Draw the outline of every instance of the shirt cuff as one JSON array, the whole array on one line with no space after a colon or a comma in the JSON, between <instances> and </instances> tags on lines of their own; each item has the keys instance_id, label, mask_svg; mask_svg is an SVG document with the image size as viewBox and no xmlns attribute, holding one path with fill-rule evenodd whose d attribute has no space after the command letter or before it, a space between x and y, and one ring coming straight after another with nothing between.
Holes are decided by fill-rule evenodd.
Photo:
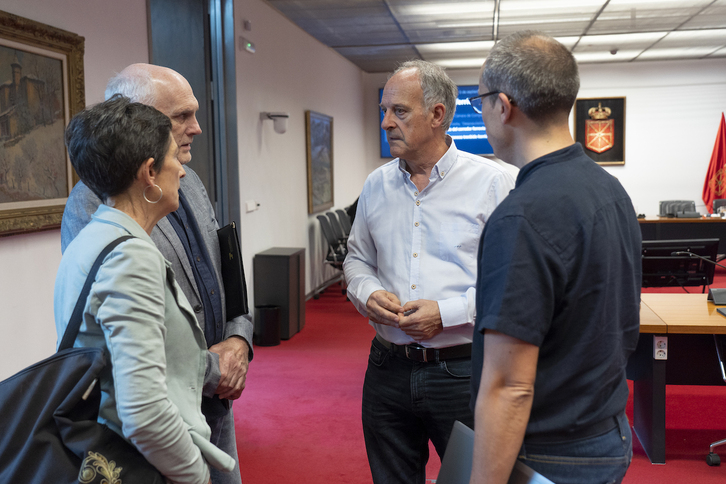
<instances>
[{"instance_id":1,"label":"shirt cuff","mask_svg":"<svg viewBox=\"0 0 726 484\"><path fill-rule=\"evenodd\" d=\"M208 350L206 354L206 368L202 394L206 397L213 397L216 393L221 377L221 372L219 364L219 355Z\"/></svg>"},{"instance_id":2,"label":"shirt cuff","mask_svg":"<svg viewBox=\"0 0 726 484\"><path fill-rule=\"evenodd\" d=\"M468 320L468 306L466 298L462 296L458 296L451 298L437 301L439 308L442 324L446 328L450 328L464 325L465 324L471 324L474 322Z\"/></svg>"},{"instance_id":3,"label":"shirt cuff","mask_svg":"<svg viewBox=\"0 0 726 484\"><path fill-rule=\"evenodd\" d=\"M253 359L253 324L248 314L234 318L226 323L224 339L226 340L232 336L238 336L242 338L247 342L249 349L248 357L250 361Z\"/></svg>"}]
</instances>

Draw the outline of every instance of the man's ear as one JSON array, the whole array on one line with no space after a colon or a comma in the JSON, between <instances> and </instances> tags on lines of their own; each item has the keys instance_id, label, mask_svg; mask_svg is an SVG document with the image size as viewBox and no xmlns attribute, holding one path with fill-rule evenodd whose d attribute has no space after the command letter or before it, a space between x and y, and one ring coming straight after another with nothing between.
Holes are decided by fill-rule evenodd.
<instances>
[{"instance_id":1,"label":"man's ear","mask_svg":"<svg viewBox=\"0 0 726 484\"><path fill-rule=\"evenodd\" d=\"M499 113L502 124L510 124L513 113L513 109L514 105L507 95L503 93L499 93L498 95L500 102L500 113Z\"/></svg>"},{"instance_id":2,"label":"man's ear","mask_svg":"<svg viewBox=\"0 0 726 484\"><path fill-rule=\"evenodd\" d=\"M432 126L433 128L437 128L443 124L446 113L446 108L442 103L438 103L433 107L432 112L433 113Z\"/></svg>"},{"instance_id":3,"label":"man's ear","mask_svg":"<svg viewBox=\"0 0 726 484\"><path fill-rule=\"evenodd\" d=\"M146 186L154 185L157 174L158 175L157 171L153 168L154 162L154 158L149 158L142 163L138 170L137 174L137 178Z\"/></svg>"}]
</instances>

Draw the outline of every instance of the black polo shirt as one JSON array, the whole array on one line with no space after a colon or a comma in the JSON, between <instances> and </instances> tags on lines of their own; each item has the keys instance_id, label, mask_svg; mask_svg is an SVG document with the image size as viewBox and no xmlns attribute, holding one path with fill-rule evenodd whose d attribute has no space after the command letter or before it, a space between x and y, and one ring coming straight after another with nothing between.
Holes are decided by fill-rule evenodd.
<instances>
[{"instance_id":1,"label":"black polo shirt","mask_svg":"<svg viewBox=\"0 0 726 484\"><path fill-rule=\"evenodd\" d=\"M625 408L628 392L625 374L626 362L638 341L641 274L641 232L630 198L617 180L585 155L581 144L577 143L530 162L519 172L515 188L494 212L485 227L480 244L478 267L472 384L472 409L478 391L482 368L483 331L487 329L495 330L540 347L532 411L527 429L527 434L570 430L592 424L618 414Z\"/></svg>"}]
</instances>

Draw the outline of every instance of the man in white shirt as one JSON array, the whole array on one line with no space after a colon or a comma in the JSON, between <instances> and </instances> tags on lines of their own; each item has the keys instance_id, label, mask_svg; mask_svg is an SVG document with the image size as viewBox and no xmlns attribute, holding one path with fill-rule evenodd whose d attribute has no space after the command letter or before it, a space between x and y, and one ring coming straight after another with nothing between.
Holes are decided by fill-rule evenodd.
<instances>
[{"instance_id":1,"label":"man in white shirt","mask_svg":"<svg viewBox=\"0 0 726 484\"><path fill-rule=\"evenodd\" d=\"M514 186L514 178L496 162L459 151L446 133L455 112L457 87L439 66L423 61L409 61L396 70L385 86L380 107L384 113L383 124L393 155L398 157L370 174L358 202L356 218L348 242L349 251L344 267L350 300L378 331L371 350L363 392L363 425L369 463L375 483L424 483L429 438L442 458L455 419L473 427L473 418L469 408L471 364L471 346L475 307L476 259L479 237L491 213Z\"/></svg>"}]
</instances>

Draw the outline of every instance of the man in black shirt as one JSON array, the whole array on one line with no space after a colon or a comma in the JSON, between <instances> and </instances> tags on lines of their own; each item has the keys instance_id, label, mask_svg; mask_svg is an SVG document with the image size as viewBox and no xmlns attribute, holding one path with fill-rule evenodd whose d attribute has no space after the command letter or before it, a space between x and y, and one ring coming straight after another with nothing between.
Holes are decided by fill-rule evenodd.
<instances>
[{"instance_id":1,"label":"man in black shirt","mask_svg":"<svg viewBox=\"0 0 726 484\"><path fill-rule=\"evenodd\" d=\"M500 41L490 53L482 70L478 97L472 99L473 107L480 108L495 155L521 169L513 192L498 206L482 233L478 264L476 315L472 361L472 403L475 409L476 437L472 483L506 483L517 458L558 484L622 481L632 456L632 435L624 411L628 395L625 368L628 357L637 344L639 330L640 266L641 234L632 203L619 182L586 156L569 132L568 116L579 90L578 67L571 53L556 40L537 32L520 32Z\"/></svg>"}]
</instances>

